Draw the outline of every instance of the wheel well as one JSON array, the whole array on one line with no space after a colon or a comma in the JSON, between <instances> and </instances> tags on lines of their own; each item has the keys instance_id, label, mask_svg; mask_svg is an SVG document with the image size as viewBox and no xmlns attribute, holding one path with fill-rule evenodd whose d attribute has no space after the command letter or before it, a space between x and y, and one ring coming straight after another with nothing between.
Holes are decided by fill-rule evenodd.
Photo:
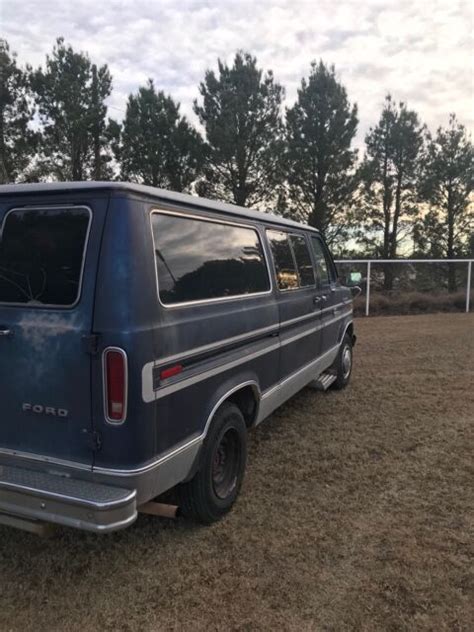
<instances>
[{"instance_id":1,"label":"wheel well","mask_svg":"<svg viewBox=\"0 0 474 632\"><path fill-rule=\"evenodd\" d=\"M255 421L258 409L258 398L256 388L250 385L248 385L231 394L227 400L238 406L242 413L247 426L248 427L252 426Z\"/></svg>"},{"instance_id":2,"label":"wheel well","mask_svg":"<svg viewBox=\"0 0 474 632\"><path fill-rule=\"evenodd\" d=\"M352 341L354 330L353 323L350 323L345 332L346 334L347 332L350 336Z\"/></svg>"}]
</instances>

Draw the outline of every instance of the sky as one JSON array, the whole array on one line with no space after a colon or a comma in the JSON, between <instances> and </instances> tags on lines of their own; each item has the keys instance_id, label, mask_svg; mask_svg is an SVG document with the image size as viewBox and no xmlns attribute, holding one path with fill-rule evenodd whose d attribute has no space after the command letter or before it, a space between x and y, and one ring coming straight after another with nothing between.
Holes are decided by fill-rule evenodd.
<instances>
[{"instance_id":1,"label":"sky","mask_svg":"<svg viewBox=\"0 0 474 632\"><path fill-rule=\"evenodd\" d=\"M150 78L154 79L156 87L170 94L181 103L183 112L196 122L192 107L206 69L216 69L218 57L230 63L237 49L248 51L257 57L260 67L273 70L276 79L286 90L285 105L293 104L302 77L308 74L311 61L320 59L335 66L338 77L346 87L350 101L358 103L360 123L356 142L360 147L370 126L376 123L386 94L390 92L397 101L402 100L417 111L422 119L432 130L447 123L451 111L470 129L474 131L474 2L468 0L221 0L212 2L203 0L0 0L0 34L17 53L19 62L41 65L59 35L76 49L87 51L95 63L110 65L115 90L109 100L109 114L118 120L123 117L127 96Z\"/></svg>"}]
</instances>

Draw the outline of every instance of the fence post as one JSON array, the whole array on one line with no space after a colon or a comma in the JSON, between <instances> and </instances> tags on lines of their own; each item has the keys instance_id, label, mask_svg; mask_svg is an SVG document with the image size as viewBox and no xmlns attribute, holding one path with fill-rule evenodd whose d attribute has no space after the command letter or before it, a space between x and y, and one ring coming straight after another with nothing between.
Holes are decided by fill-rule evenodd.
<instances>
[{"instance_id":1,"label":"fence post","mask_svg":"<svg viewBox=\"0 0 474 632\"><path fill-rule=\"evenodd\" d=\"M472 260L468 262L467 287L466 288L466 312L467 314L470 310L470 298L471 282L472 264Z\"/></svg>"},{"instance_id":2,"label":"fence post","mask_svg":"<svg viewBox=\"0 0 474 632\"><path fill-rule=\"evenodd\" d=\"M366 306L365 315L367 316L369 315L370 293L370 288L371 266L371 261L367 261L367 276L366 297Z\"/></svg>"}]
</instances>

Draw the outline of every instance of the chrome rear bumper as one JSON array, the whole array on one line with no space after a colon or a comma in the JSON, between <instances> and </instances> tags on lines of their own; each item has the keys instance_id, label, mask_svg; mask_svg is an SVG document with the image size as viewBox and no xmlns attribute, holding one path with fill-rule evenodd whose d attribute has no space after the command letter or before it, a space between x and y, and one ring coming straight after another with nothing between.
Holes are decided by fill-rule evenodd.
<instances>
[{"instance_id":1,"label":"chrome rear bumper","mask_svg":"<svg viewBox=\"0 0 474 632\"><path fill-rule=\"evenodd\" d=\"M62 525L90 531L103 533L125 528L134 522L137 516L136 491L58 475L6 465L0 465L0 523L2 523L2 514L32 520ZM4 525L12 521L3 520Z\"/></svg>"}]
</instances>

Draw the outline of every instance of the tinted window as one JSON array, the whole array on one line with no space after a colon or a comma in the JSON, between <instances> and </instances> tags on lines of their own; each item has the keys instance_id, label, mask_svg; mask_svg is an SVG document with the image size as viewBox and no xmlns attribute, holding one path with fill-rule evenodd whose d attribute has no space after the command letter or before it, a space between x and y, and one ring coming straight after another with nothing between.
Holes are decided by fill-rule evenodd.
<instances>
[{"instance_id":1,"label":"tinted window","mask_svg":"<svg viewBox=\"0 0 474 632\"><path fill-rule=\"evenodd\" d=\"M281 290L299 288L299 281L292 252L287 234L279 231L267 231L267 234L271 248L275 267L278 286Z\"/></svg>"},{"instance_id":2,"label":"tinted window","mask_svg":"<svg viewBox=\"0 0 474 632\"><path fill-rule=\"evenodd\" d=\"M295 235L290 235L290 239L294 254L300 281L300 286L311 286L315 284L313 266L310 254L304 237Z\"/></svg>"},{"instance_id":3,"label":"tinted window","mask_svg":"<svg viewBox=\"0 0 474 632\"><path fill-rule=\"evenodd\" d=\"M253 229L174 215L154 213L152 217L152 222L160 298L163 303L167 305L185 302L236 296L266 291L270 289L269 279L261 245L257 232Z\"/></svg>"},{"instance_id":4,"label":"tinted window","mask_svg":"<svg viewBox=\"0 0 474 632\"><path fill-rule=\"evenodd\" d=\"M75 303L79 295L85 245L91 215L87 209L52 209L50 210L15 210L6 215L0 235L0 303L19 303L55 306L69 306Z\"/></svg>"},{"instance_id":5,"label":"tinted window","mask_svg":"<svg viewBox=\"0 0 474 632\"><path fill-rule=\"evenodd\" d=\"M316 270L322 284L327 285L331 283L332 277L331 279L332 265L325 251L322 241L318 237L312 236L311 241L316 262Z\"/></svg>"}]
</instances>

